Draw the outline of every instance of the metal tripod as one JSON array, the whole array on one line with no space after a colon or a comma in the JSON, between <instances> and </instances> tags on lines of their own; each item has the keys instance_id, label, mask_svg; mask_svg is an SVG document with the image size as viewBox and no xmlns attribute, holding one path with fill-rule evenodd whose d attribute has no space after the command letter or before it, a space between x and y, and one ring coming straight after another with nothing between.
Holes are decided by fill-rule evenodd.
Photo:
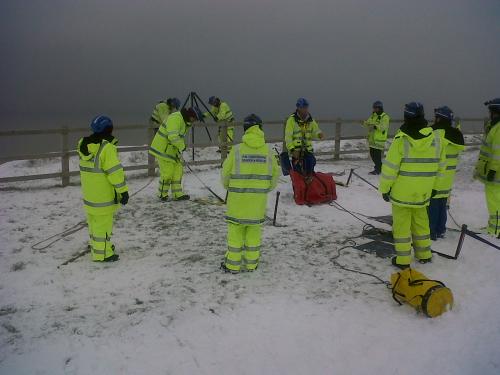
<instances>
[{"instance_id":1,"label":"metal tripod","mask_svg":"<svg viewBox=\"0 0 500 375\"><path fill-rule=\"evenodd\" d=\"M188 94L181 108L185 108L189 102L191 108L200 108L200 103L204 109L209 113L213 120L217 122L217 119L212 113L204 102L196 92L193 91ZM194 126L191 131L191 141L194 146L195 140L195 131ZM207 126L205 129L209 138L210 142L212 142L212 138ZM192 147L192 160L195 161L195 149L196 148ZM198 120L204 123L204 118L203 117Z\"/></svg>"}]
</instances>

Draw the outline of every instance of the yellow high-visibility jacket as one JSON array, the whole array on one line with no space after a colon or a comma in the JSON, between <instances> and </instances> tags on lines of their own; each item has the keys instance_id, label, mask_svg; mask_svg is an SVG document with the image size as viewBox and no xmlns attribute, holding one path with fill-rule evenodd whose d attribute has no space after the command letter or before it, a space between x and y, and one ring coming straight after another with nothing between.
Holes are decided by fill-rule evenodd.
<instances>
[{"instance_id":1,"label":"yellow high-visibility jacket","mask_svg":"<svg viewBox=\"0 0 500 375\"><path fill-rule=\"evenodd\" d=\"M167 119L171 112L168 106L165 101L159 101L155 106L152 113L150 120L150 122L155 124L159 126L160 125L164 123Z\"/></svg>"},{"instance_id":2,"label":"yellow high-visibility jacket","mask_svg":"<svg viewBox=\"0 0 500 375\"><path fill-rule=\"evenodd\" d=\"M485 132L477 164L475 170L474 177L483 183L498 186L500 186L500 120L494 124L490 122L486 125ZM493 181L487 181L486 178L490 170L497 172Z\"/></svg>"},{"instance_id":3,"label":"yellow high-visibility jacket","mask_svg":"<svg viewBox=\"0 0 500 375\"><path fill-rule=\"evenodd\" d=\"M363 125L368 128L368 143L370 148L384 150L388 135L390 121L390 117L384 112L379 115L374 112L367 120L363 122Z\"/></svg>"},{"instance_id":4,"label":"yellow high-visibility jacket","mask_svg":"<svg viewBox=\"0 0 500 375\"><path fill-rule=\"evenodd\" d=\"M443 177L438 180L435 189L437 194L432 198L446 198L450 196L453 186L460 154L465 148L463 135L458 128L452 128L451 126L441 127L435 123L432 127L437 134L441 139L442 145L445 149L446 159L446 166Z\"/></svg>"},{"instance_id":5,"label":"yellow high-visibility jacket","mask_svg":"<svg viewBox=\"0 0 500 375\"><path fill-rule=\"evenodd\" d=\"M186 146L184 138L191 124L184 121L181 112L177 111L171 114L167 119L166 123L163 123L157 131L148 152L158 158L168 161L176 162L180 160L180 154L185 150Z\"/></svg>"},{"instance_id":6,"label":"yellow high-visibility jacket","mask_svg":"<svg viewBox=\"0 0 500 375\"><path fill-rule=\"evenodd\" d=\"M128 191L124 171L119 159L116 146L117 140L111 136L105 137L104 140L102 136L94 135L80 139L78 143L77 149L79 157L81 184L83 196L84 208L87 213L96 215L113 213L117 209L121 194Z\"/></svg>"},{"instance_id":7,"label":"yellow high-visibility jacket","mask_svg":"<svg viewBox=\"0 0 500 375\"><path fill-rule=\"evenodd\" d=\"M221 102L219 107L212 106L210 110L212 114L217 120L217 122L232 122L234 121L234 117L231 109L227 102ZM204 117L208 118L212 118L208 112L204 112Z\"/></svg>"},{"instance_id":8,"label":"yellow high-visibility jacket","mask_svg":"<svg viewBox=\"0 0 500 375\"><path fill-rule=\"evenodd\" d=\"M297 112L293 112L288 118L285 127L285 141L288 152L291 152L296 149L302 149L312 153L313 149L312 140L319 139L319 136L322 132L317 122L310 115L304 120L301 119Z\"/></svg>"},{"instance_id":9,"label":"yellow high-visibility jacket","mask_svg":"<svg viewBox=\"0 0 500 375\"><path fill-rule=\"evenodd\" d=\"M265 220L268 193L276 187L280 171L276 158L270 148L266 145L263 131L256 125L246 130L242 139L242 143L233 147L223 164L222 173L222 183L228 192L226 220L233 223L245 225L255 225L262 224Z\"/></svg>"},{"instance_id":10,"label":"yellow high-visibility jacket","mask_svg":"<svg viewBox=\"0 0 500 375\"><path fill-rule=\"evenodd\" d=\"M446 154L445 149L441 144L441 137L435 135L432 129L428 127L423 128L418 131L409 129L405 123L396 135L388 151L386 158L383 163L379 189L381 193L390 193L390 200L395 205L406 207L424 207L429 205L432 192L438 185L438 179L443 178L446 165Z\"/></svg>"}]
</instances>

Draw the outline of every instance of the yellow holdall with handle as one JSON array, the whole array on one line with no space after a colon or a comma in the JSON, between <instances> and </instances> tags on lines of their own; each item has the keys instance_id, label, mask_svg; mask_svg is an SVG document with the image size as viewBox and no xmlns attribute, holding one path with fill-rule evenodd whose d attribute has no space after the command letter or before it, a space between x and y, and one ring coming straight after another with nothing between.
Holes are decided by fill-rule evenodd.
<instances>
[{"instance_id":1,"label":"yellow holdall with handle","mask_svg":"<svg viewBox=\"0 0 500 375\"><path fill-rule=\"evenodd\" d=\"M445 286L445 284L440 281L428 279L425 275L411 268L407 268L399 272L392 274L391 279L393 297L399 304L408 303L419 311L423 312L427 317L436 317L453 308L453 295L450 289Z\"/></svg>"}]
</instances>

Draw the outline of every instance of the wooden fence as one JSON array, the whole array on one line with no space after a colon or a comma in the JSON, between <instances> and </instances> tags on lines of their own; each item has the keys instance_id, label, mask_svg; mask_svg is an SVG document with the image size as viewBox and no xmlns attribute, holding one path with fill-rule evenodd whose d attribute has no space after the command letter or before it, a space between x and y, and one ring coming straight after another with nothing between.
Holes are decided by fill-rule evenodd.
<instances>
[{"instance_id":1,"label":"wooden fence","mask_svg":"<svg viewBox=\"0 0 500 375\"><path fill-rule=\"evenodd\" d=\"M61 138L61 147L59 151L33 154L0 156L0 164L11 161L48 159L53 158L60 158L61 164L61 172L30 175L4 177L0 177L0 183L56 178L60 178L63 187L69 185L71 176L79 175L79 171L70 171L70 157L77 155L76 150L70 148L68 138L70 133L88 132L88 128L70 128L66 126L60 128L28 130L14 130L0 131L0 137L12 137L40 135L51 135L58 134ZM333 141L333 150L325 152L317 152L316 155L331 155L334 160L339 160L342 154L367 153L368 149L341 150L341 140L355 140L364 139L366 136L342 136L342 124L360 124L363 120L344 119L338 118L333 120L318 120L326 134L334 134L334 137L327 137L322 141ZM217 146L219 142L194 143L194 133L191 133L187 143L191 151L191 158L190 165L198 165L219 164L227 157L227 142L223 142L219 146L221 150L221 157L213 160L195 160L195 149ZM147 133L148 145L155 135L155 128L150 125L126 125L115 127L115 133L132 130L141 130ZM148 154L148 164L123 166L125 170L147 170L148 176L154 176L156 167L155 158ZM210 128L221 128L222 139L226 139L227 129L227 124L203 124L197 123L190 131L201 130L205 127ZM129 152L148 151L149 145L118 146L120 153ZM483 123L485 119L479 118L460 119L463 128L465 123ZM265 126L283 127L283 121L265 121ZM283 142L283 137L266 139L268 143ZM477 132L463 132L467 135L481 135ZM244 123L236 122L231 126L242 127ZM478 146L480 142L467 143L467 146ZM402 123L402 120L392 120L393 124ZM334 128L333 133L331 128L332 124Z\"/></svg>"}]
</instances>

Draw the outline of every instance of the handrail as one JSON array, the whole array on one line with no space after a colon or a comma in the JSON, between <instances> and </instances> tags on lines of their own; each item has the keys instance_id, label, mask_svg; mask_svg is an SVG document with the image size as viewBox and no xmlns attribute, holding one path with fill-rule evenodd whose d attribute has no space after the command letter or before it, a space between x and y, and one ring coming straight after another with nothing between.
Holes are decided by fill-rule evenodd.
<instances>
[{"instance_id":1,"label":"handrail","mask_svg":"<svg viewBox=\"0 0 500 375\"><path fill-rule=\"evenodd\" d=\"M22 176L0 177L0 183L5 183L19 181L25 181L38 179L61 178L62 186L67 186L70 182L70 176L78 175L79 171L70 171L69 159L77 154L76 150L70 149L68 142L68 135L72 133L88 132L89 128L71 128L64 126L60 128L41 129L7 130L0 131L0 137L25 136L36 135L61 134L61 150L59 151L31 154L0 156L0 163L22 160L33 160L53 158L61 158L61 172ZM359 124L364 120L335 118L336 119L319 119L318 122L324 124L330 124L334 126L334 136L326 138L322 141L334 141L334 146L332 152L318 152L317 155L332 155L335 160L340 159L340 155L346 154L363 153L369 150L367 149L341 150L341 140L357 140L367 138L363 136L342 136L342 124ZM205 127L221 129L221 138L226 139L219 144L221 155L220 159L214 160L195 160L195 148L203 148L217 146L217 143L204 142L200 143L187 142L193 151L191 165L198 165L219 164L225 159L230 142L227 142L227 123L197 123L192 127L192 131L201 129ZM138 130L143 130L147 132L148 145L121 146L117 149L122 153L126 152L147 151L150 143L154 136L156 126L152 124L130 124L115 127L115 131ZM124 170L134 170L147 169L149 177L155 175L156 161L152 155L148 154L148 164L127 166ZM460 118L460 123L475 122L484 122L485 118ZM264 125L284 126L284 121L265 121ZM283 141L283 137L266 139L268 143L277 143ZM243 122L234 122L229 125L237 128L243 126ZM466 143L466 146L476 146L482 144L479 142ZM392 119L391 123L402 123L403 119ZM464 132L464 135L480 135L480 133L470 132Z\"/></svg>"}]
</instances>

